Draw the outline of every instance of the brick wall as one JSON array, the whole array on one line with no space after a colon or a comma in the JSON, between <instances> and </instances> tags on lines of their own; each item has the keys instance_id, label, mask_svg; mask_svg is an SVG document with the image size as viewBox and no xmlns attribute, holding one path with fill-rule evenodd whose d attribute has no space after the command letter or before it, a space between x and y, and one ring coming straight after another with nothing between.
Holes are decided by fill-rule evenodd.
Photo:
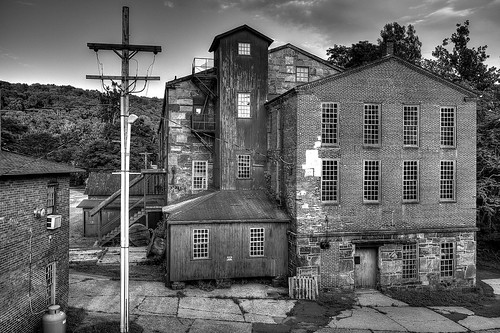
<instances>
[{"instance_id":1,"label":"brick wall","mask_svg":"<svg viewBox=\"0 0 500 333\"><path fill-rule=\"evenodd\" d=\"M56 284L56 303L66 310L68 297L69 279L69 176L47 177L26 176L0 180L0 307L3 311L0 315L0 326L3 332L31 332L36 326L40 325L43 312L47 308L45 268L50 262L56 262L57 279ZM54 230L46 230L46 217L35 218L33 214L34 209L46 208L47 192L47 183L57 181L56 213L62 215L62 227Z\"/></svg>"}]
</instances>

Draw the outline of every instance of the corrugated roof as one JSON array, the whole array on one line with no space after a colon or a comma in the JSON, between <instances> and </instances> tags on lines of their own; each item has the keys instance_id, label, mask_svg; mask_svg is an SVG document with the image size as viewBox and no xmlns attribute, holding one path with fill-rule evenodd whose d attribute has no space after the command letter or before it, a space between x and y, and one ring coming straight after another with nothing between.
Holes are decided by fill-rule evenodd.
<instances>
[{"instance_id":1,"label":"corrugated roof","mask_svg":"<svg viewBox=\"0 0 500 333\"><path fill-rule=\"evenodd\" d=\"M229 221L250 222L254 221L285 222L289 221L289 217L272 201L267 196L264 191L256 190L232 190L226 191L212 192L202 196L172 205L164 207L162 211L170 214L169 221L174 222L222 222Z\"/></svg>"},{"instance_id":2,"label":"corrugated roof","mask_svg":"<svg viewBox=\"0 0 500 333\"><path fill-rule=\"evenodd\" d=\"M0 177L26 175L49 174L63 174L84 172L85 170L64 164L46 160L46 159L32 157L15 153L0 150Z\"/></svg>"},{"instance_id":3,"label":"corrugated roof","mask_svg":"<svg viewBox=\"0 0 500 333\"><path fill-rule=\"evenodd\" d=\"M121 188L121 175L108 172L91 172L88 179L85 194L89 196L108 196L114 193ZM143 190L142 185L137 184L130 189L130 195L143 195ZM134 174L130 174L129 178L132 180L140 175Z\"/></svg>"}]
</instances>

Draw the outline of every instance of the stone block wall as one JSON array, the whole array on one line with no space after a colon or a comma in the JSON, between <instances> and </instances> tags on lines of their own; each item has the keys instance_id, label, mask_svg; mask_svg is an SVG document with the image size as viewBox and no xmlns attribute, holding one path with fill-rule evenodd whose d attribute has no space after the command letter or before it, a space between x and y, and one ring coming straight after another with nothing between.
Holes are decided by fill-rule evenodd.
<instances>
[{"instance_id":1,"label":"stone block wall","mask_svg":"<svg viewBox=\"0 0 500 333\"><path fill-rule=\"evenodd\" d=\"M69 176L47 177L27 176L24 178L18 177L0 180L0 307L2 311L0 315L0 323L1 331L6 333L31 332L41 323L41 318L47 307L47 286L45 272L47 264L55 262L57 278L56 285L56 302L65 311L67 306L69 286ZM57 182L56 199L56 214L62 215L62 227L51 231L46 228L46 217L34 217L33 210L46 208L47 196L47 186L50 182Z\"/></svg>"}]
</instances>

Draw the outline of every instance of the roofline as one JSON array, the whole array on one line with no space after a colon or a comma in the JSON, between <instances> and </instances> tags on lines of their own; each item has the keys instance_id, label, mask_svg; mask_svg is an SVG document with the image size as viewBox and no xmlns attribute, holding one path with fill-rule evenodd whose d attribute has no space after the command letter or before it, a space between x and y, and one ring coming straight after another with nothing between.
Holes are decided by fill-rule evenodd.
<instances>
[{"instance_id":1,"label":"roofline","mask_svg":"<svg viewBox=\"0 0 500 333\"><path fill-rule=\"evenodd\" d=\"M214 37L214 39L209 49L209 52L213 52L218 47L219 41L220 39L230 35L238 31L243 30L248 30L253 33L267 41L269 45L275 41L258 31L252 28L245 24L225 32Z\"/></svg>"},{"instance_id":2,"label":"roofline","mask_svg":"<svg viewBox=\"0 0 500 333\"><path fill-rule=\"evenodd\" d=\"M271 53L279 51L288 47L293 49L309 57L313 58L317 61L320 62L325 65L336 70L343 71L345 71L345 68L332 64L326 60L321 58L298 47L290 43L287 43L287 44L280 46L277 47L269 50L269 53Z\"/></svg>"},{"instance_id":3,"label":"roofline","mask_svg":"<svg viewBox=\"0 0 500 333\"><path fill-rule=\"evenodd\" d=\"M198 223L211 224L219 223L218 224L228 223L226 224L233 223L289 223L291 219L255 219L249 218L247 219L231 219L225 220L221 219L215 220L181 220L175 221L168 220L167 224L172 225L194 224Z\"/></svg>"}]
</instances>

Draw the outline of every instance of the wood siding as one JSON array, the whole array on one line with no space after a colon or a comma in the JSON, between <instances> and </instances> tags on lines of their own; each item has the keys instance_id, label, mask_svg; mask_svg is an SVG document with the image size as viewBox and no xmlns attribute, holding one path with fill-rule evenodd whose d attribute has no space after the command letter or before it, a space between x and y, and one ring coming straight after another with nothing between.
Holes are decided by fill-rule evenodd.
<instances>
[{"instance_id":1,"label":"wood siding","mask_svg":"<svg viewBox=\"0 0 500 333\"><path fill-rule=\"evenodd\" d=\"M182 224L170 224L168 233L170 258L169 271L170 281L180 281L206 279L257 277L287 275L287 239L286 235L288 223L257 223L245 222L243 223L204 223ZM209 229L209 259L193 259L192 250L192 238L193 229ZM250 257L249 249L250 243L250 228L265 228L264 257Z\"/></svg>"}]
</instances>

